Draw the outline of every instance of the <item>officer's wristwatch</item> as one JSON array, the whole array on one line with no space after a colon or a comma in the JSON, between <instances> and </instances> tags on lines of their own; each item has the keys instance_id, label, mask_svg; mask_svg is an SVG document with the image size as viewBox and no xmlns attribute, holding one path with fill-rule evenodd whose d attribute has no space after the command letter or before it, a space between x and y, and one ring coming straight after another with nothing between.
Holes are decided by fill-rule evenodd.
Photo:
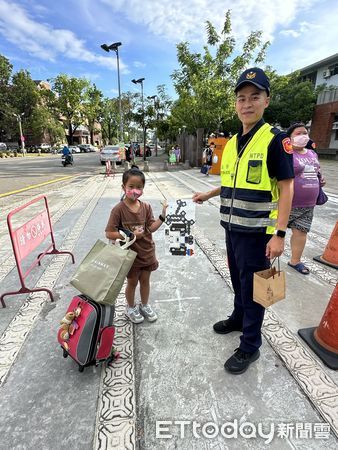
<instances>
[{"instance_id":1,"label":"officer's wristwatch","mask_svg":"<svg viewBox=\"0 0 338 450\"><path fill-rule=\"evenodd\" d=\"M286 231L285 230L281 230L277 229L278 230L275 230L274 234L279 237L281 238L285 238L286 234Z\"/></svg>"}]
</instances>

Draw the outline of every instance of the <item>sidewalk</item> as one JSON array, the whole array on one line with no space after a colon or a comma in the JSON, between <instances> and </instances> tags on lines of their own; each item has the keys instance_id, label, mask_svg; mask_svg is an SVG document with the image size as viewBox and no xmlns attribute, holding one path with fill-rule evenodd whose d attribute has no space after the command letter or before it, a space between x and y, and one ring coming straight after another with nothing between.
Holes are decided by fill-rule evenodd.
<instances>
[{"instance_id":1,"label":"sidewalk","mask_svg":"<svg viewBox=\"0 0 338 450\"><path fill-rule=\"evenodd\" d=\"M261 357L245 374L235 377L224 373L223 364L239 343L239 333L221 337L212 332L212 323L225 317L231 310L232 298L223 240L216 202L197 207L196 239L200 247L197 256L189 259L165 255L161 230L154 235L160 267L152 276L151 299L159 314L159 321L132 327L123 316L123 294L119 298L117 310L117 346L122 358L110 367L90 367L81 374L71 359L64 360L56 338L59 322L76 290L68 284L75 268L67 257L60 257L44 261L34 274L32 283L45 283L52 286L57 299L54 305L42 294L36 294L25 301L24 296L8 298L6 309L0 311L0 414L1 450L42 448L50 450L77 449L207 449L262 449L267 445L273 449L333 449L338 446L333 431L338 431L338 373L323 367L307 346L295 337L299 328L318 324L330 297L337 272L315 263L312 275L303 278L285 265L288 257L283 257L283 268L287 273L288 292L286 300L275 305L267 315ZM121 180L119 173L115 178L105 178L101 175L78 181L78 185L61 201L50 194L53 214L57 215L54 227L58 246L74 252L77 266L98 238L104 239L104 229L111 207L119 200ZM147 175L144 199L152 204L155 216L160 213L162 193L169 199L190 198L193 190L206 190L220 182L217 176L203 177L197 169L163 171L163 160L154 157L149 160L150 171ZM328 182L329 203L316 213L313 230L306 249L306 257L310 259L321 252L337 218L337 164L333 161L323 161L323 170ZM249 439L250 427L238 434L238 439L226 438L216 431L226 422L242 424L247 422L256 426L256 436ZM18 284L16 272L11 270L1 279L1 292L16 288ZM157 424L158 433L173 436L167 439L156 437L156 421L189 421L185 424ZM275 426L274 433L264 439L257 430L261 422L267 436ZM7 248L4 235L0 232L1 248ZM331 424L331 435L322 424L327 421ZM0 252L1 264L5 261L6 252ZM321 408L321 413L327 413L325 421L316 408ZM202 427L194 431L193 422ZM209 429L202 425L211 421Z\"/></svg>"}]
</instances>

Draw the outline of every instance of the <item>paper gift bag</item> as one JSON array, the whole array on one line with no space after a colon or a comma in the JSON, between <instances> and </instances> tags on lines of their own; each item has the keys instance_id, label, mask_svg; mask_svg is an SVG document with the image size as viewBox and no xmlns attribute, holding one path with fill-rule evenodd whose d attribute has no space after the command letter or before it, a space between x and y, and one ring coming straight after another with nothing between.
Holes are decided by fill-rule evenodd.
<instances>
[{"instance_id":1,"label":"paper gift bag","mask_svg":"<svg viewBox=\"0 0 338 450\"><path fill-rule=\"evenodd\" d=\"M274 267L269 267L271 268L265 270L254 273L253 292L253 297L254 301L260 304L266 308L279 301L285 298L285 272L278 270Z\"/></svg>"},{"instance_id":2,"label":"paper gift bag","mask_svg":"<svg viewBox=\"0 0 338 450\"><path fill-rule=\"evenodd\" d=\"M96 302L111 305L114 303L121 289L127 275L136 257L137 253L127 248L134 242L135 239L122 246L107 244L100 240L98 240L78 267L70 283L82 293L89 297Z\"/></svg>"}]
</instances>

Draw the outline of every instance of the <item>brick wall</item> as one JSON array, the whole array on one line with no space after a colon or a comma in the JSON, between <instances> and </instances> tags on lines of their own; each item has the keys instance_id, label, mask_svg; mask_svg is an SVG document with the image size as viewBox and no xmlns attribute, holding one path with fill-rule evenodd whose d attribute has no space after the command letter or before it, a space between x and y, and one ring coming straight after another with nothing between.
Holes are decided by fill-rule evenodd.
<instances>
[{"instance_id":1,"label":"brick wall","mask_svg":"<svg viewBox=\"0 0 338 450\"><path fill-rule=\"evenodd\" d=\"M332 125L334 121L335 114L338 114L338 101L317 105L315 107L311 127L311 138L316 144L318 149L325 149L329 148L332 129Z\"/></svg>"}]
</instances>

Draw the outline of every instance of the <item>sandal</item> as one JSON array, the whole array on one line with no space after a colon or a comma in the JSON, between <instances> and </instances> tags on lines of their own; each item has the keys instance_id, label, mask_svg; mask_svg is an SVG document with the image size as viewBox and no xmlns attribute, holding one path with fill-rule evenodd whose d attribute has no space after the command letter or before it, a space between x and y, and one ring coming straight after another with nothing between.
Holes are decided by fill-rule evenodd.
<instances>
[{"instance_id":1,"label":"sandal","mask_svg":"<svg viewBox=\"0 0 338 450\"><path fill-rule=\"evenodd\" d=\"M308 275L310 272L310 270L301 262L295 265L293 265L289 262L288 261L288 265L299 272L300 273L304 275Z\"/></svg>"}]
</instances>

